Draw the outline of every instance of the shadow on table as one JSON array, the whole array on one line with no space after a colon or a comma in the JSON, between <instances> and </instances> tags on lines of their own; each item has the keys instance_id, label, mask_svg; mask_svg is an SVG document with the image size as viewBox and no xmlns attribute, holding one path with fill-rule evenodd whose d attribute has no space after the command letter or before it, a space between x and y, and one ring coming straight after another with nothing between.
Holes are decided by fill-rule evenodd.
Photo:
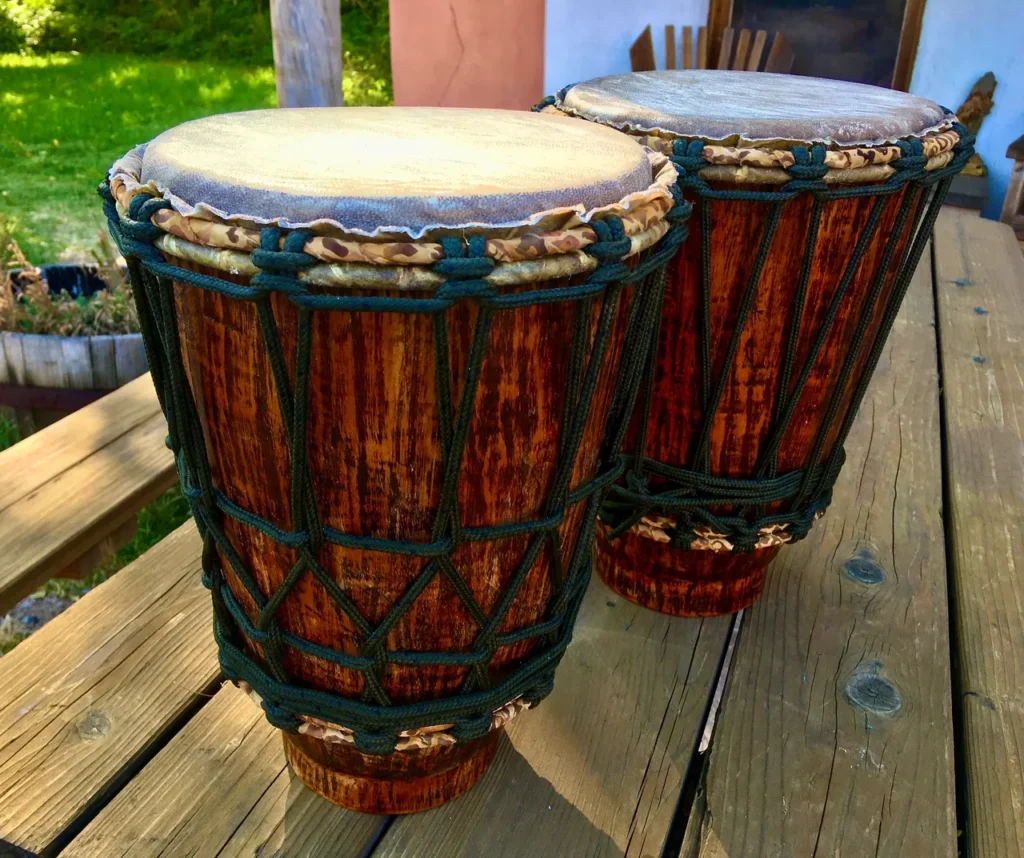
<instances>
[{"instance_id":1,"label":"shadow on table","mask_svg":"<svg viewBox=\"0 0 1024 858\"><path fill-rule=\"evenodd\" d=\"M424 858L435 855L445 858L497 858L501 856L560 856L585 855L589 858L610 858L623 855L624 851L568 797L563 797L548 780L538 775L507 737L502 735L494 763L474 788L450 803L428 812L395 819L373 856L414 856ZM605 809L600 800L584 808L596 817Z\"/></svg>"}]
</instances>

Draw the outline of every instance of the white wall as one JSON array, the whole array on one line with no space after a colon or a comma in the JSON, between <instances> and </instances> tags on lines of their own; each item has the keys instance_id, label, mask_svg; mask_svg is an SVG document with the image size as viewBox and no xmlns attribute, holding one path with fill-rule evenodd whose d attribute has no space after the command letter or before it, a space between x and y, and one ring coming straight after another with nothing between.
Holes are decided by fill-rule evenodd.
<instances>
[{"instance_id":1,"label":"white wall","mask_svg":"<svg viewBox=\"0 0 1024 858\"><path fill-rule=\"evenodd\" d=\"M676 25L676 56L679 63L682 25L694 26L694 50L696 50L696 27L706 23L709 0L547 0L545 14L545 93L549 94L566 85L600 76L630 71L628 48L647 25L651 25L658 68L664 68L664 25Z\"/></svg>"},{"instance_id":2,"label":"white wall","mask_svg":"<svg viewBox=\"0 0 1024 858\"><path fill-rule=\"evenodd\" d=\"M1024 133L1024 2L1020 0L979 0L975 2L960 0L927 0L911 88L912 92L929 98L954 110L961 104L978 78L992 70L997 80L994 110L984 121L976 146L990 171L990 199L984 215L997 220L1006 191L1012 162L1005 158L1006 147Z\"/></svg>"}]
</instances>

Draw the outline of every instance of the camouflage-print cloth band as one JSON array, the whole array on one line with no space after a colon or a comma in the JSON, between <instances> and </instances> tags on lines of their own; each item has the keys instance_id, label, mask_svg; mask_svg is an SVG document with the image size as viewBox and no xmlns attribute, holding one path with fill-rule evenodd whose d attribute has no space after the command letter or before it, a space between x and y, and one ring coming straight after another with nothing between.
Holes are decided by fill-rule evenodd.
<instances>
[{"instance_id":1,"label":"camouflage-print cloth band","mask_svg":"<svg viewBox=\"0 0 1024 858\"><path fill-rule=\"evenodd\" d=\"M879 169L902 157L900 147L892 145L827 150L823 162L830 170L823 180L830 183L850 183L882 181L895 171L890 167L887 172ZM796 163L791 150L747 147L734 147L706 144L701 153L711 166L736 169L732 180L743 183L753 181L743 168L770 170L784 170ZM930 159L926 170L938 169L948 163L959 137L955 131L947 130L920 138L923 154ZM649 148L667 155L672 155L674 138L655 135L648 135L640 138ZM772 179L768 173L763 181L770 183L779 183L789 180L789 176L781 172L785 179ZM729 181L729 175L722 170L712 174L717 180ZM703 178L710 178L706 171L700 171ZM854 172L859 170L870 171L864 173Z\"/></svg>"},{"instance_id":2,"label":"camouflage-print cloth band","mask_svg":"<svg viewBox=\"0 0 1024 858\"><path fill-rule=\"evenodd\" d=\"M699 175L706 181L730 182L736 184L766 184L781 185L790 181L793 177L781 167L723 166L714 165L699 171ZM883 182L895 173L896 169L889 164L878 164L849 169L830 169L821 180L827 184L873 184ZM947 165L952 159L954 152L948 151L928 160L924 167L925 171L938 170Z\"/></svg>"},{"instance_id":3,"label":"camouflage-print cloth band","mask_svg":"<svg viewBox=\"0 0 1024 858\"><path fill-rule=\"evenodd\" d=\"M495 231L487 240L486 254L499 262L521 262L578 251L596 242L598 238L593 228L576 213L562 212L540 213L535 224ZM377 241L320 233L305 244L304 251L326 263L358 263L381 266L427 266L443 258L442 246L436 241ZM628 196L617 203L589 213L588 221L611 215L621 218L626 234L631 237L646 233L663 219L673 204L671 189L677 177L676 169L665 156L649 151L654 181L646 191ZM260 231L256 225L224 222L211 216L183 215L171 208L164 208L152 216L152 222L169 234L196 245L248 253L260 247ZM113 173L110 179L111 190L122 212L126 212L132 197L139 193L153 193L148 187L140 185L127 159L122 159L120 171Z\"/></svg>"},{"instance_id":4,"label":"camouflage-print cloth band","mask_svg":"<svg viewBox=\"0 0 1024 858\"><path fill-rule=\"evenodd\" d=\"M401 731L394 750L398 752L436 747L446 747L456 744L458 740L448 731L453 727L452 723ZM301 723L296 732L332 744L354 745L355 741L354 734L351 729L309 716L300 716ZM494 731L505 727L522 712L530 708L530 704L519 697L492 711L489 730ZM258 707L263 708L262 698L247 682L239 681L237 685Z\"/></svg>"},{"instance_id":5,"label":"camouflage-print cloth band","mask_svg":"<svg viewBox=\"0 0 1024 858\"><path fill-rule=\"evenodd\" d=\"M318 264L299 272L300 279L317 286L377 289L407 291L436 289L446 282L443 277L425 266L386 266L355 262ZM533 259L498 264L485 279L494 285L503 287L534 283L588 273L596 268L597 261L580 249ZM186 260L208 267L243 276L252 276L259 271L247 253L189 242L169 233L158 238L154 244L168 256ZM652 246L663 237L669 228L667 220L659 220L644 232L630 236L631 247L627 256L633 256Z\"/></svg>"}]
</instances>

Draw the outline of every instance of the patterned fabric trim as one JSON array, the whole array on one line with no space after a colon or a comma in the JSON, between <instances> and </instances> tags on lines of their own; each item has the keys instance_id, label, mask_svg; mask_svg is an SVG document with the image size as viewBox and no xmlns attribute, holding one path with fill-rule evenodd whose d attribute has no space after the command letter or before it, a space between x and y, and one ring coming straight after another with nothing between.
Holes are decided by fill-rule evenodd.
<instances>
[{"instance_id":1,"label":"patterned fabric trim","mask_svg":"<svg viewBox=\"0 0 1024 858\"><path fill-rule=\"evenodd\" d=\"M796 163L791 150L705 145L702 154L711 166L725 169L701 171L700 176L707 180L734 181L738 183L761 183L780 184L790 180L790 176L782 171ZM901 151L898 145L829 150L825 152L824 163L830 170L822 179L828 183L839 184L883 181L896 171L889 165L901 157ZM921 139L923 154L930 159L924 169L930 171L945 167L953 157L953 149L960 136L953 130L939 132ZM674 138L654 135L638 136L646 146L667 156L672 154Z\"/></svg>"},{"instance_id":2,"label":"patterned fabric trim","mask_svg":"<svg viewBox=\"0 0 1024 858\"><path fill-rule=\"evenodd\" d=\"M453 725L446 724L401 731L394 749L395 752L452 746L459 740L449 732ZM348 728L312 717L300 716L302 723L297 729L300 734L332 744L355 745L354 732ZM530 708L530 704L518 697L492 712L490 730L493 732L506 726L522 712ZM262 698L248 683L240 681L236 684L262 709Z\"/></svg>"},{"instance_id":3,"label":"patterned fabric trim","mask_svg":"<svg viewBox=\"0 0 1024 858\"><path fill-rule=\"evenodd\" d=\"M538 213L529 226L497 230L487 241L486 254L499 262L519 262L578 251L599 240L589 221L612 215L621 218L627 237L645 233L656 223L661 222L674 202L670 191L677 178L676 168L665 155L648 151L654 180L647 190L626 197L617 203L584 213L569 209ZM339 225L336 230L317 225L317 233L304 247L305 252L327 263L361 263L380 266L427 266L443 258L441 246L437 241L373 241L344 234ZM170 208L158 210L151 221L166 232L191 244L247 253L260 247L260 226L254 223L228 222L210 214L186 216ZM139 183L141 160L125 157L111 170L110 187L121 212L126 211L133 197L138 193L155 194L155 190Z\"/></svg>"},{"instance_id":4,"label":"patterned fabric trim","mask_svg":"<svg viewBox=\"0 0 1024 858\"><path fill-rule=\"evenodd\" d=\"M629 531L637 535L664 544L670 543L672 539L668 532L677 526L676 520L661 515L643 516ZM715 552L733 551L734 547L725 534L717 533L709 527L695 529L695 537L688 547L692 550L703 550ZM768 525L760 530L755 549L775 548L793 541L794 536L786 532L789 523ZM814 517L815 522L825 513L822 509Z\"/></svg>"},{"instance_id":5,"label":"patterned fabric trim","mask_svg":"<svg viewBox=\"0 0 1024 858\"><path fill-rule=\"evenodd\" d=\"M444 277L423 266L387 266L353 262L315 265L298 273L299 279L321 286L407 291L436 289L446 282ZM483 279L496 286L509 286L553 280L590 272L597 267L596 259L580 250L540 258L499 264ZM166 234L156 240L155 245L167 255L240 276L253 276L259 271L248 254L235 250L217 248L184 240L173 234ZM665 235L669 227L668 220L657 220L646 231L630 236L631 249L627 256L633 256L654 245Z\"/></svg>"},{"instance_id":6,"label":"patterned fabric trim","mask_svg":"<svg viewBox=\"0 0 1024 858\"><path fill-rule=\"evenodd\" d=\"M740 147L705 144L702 155L713 166L732 170L700 171L700 176L706 180L733 181L739 183L781 184L792 179L788 174L746 171L741 168L755 168L759 170L784 170L797 162L789 149L767 148L746 146ZM826 151L824 161L830 172L823 177L824 182L839 184L854 183L872 183L886 180L895 170L887 165L901 157L901 149L894 144L831 149ZM953 149L960 138L955 130L938 130L920 138L924 155L930 159L924 170L931 171L945 167L953 157ZM635 136L649 148L667 156L672 155L675 136L636 133ZM539 113L560 114L569 118L575 118L553 105L546 105Z\"/></svg>"}]
</instances>

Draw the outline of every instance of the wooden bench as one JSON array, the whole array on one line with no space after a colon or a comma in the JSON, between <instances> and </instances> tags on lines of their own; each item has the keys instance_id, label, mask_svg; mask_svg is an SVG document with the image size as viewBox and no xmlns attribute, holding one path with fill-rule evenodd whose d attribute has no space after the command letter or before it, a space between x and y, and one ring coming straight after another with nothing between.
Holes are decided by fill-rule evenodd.
<instances>
[{"instance_id":1,"label":"wooden bench","mask_svg":"<svg viewBox=\"0 0 1024 858\"><path fill-rule=\"evenodd\" d=\"M0 615L53 577L80 577L132 538L136 513L175 483L176 477L172 456L165 446L166 426L148 373L0 453Z\"/></svg>"},{"instance_id":2,"label":"wooden bench","mask_svg":"<svg viewBox=\"0 0 1024 858\"><path fill-rule=\"evenodd\" d=\"M556 856L916 856L957 856L960 827L964 855L1015 858L1024 852L1024 692L1024 584L1014 564L1023 563L1024 359L1024 262L1007 227L947 212L939 219L934 268L925 256L851 437L832 508L807 540L782 552L761 601L739 617L700 621L669 618L626 603L594 581L550 699L511 725L490 772L467 794L435 811L395 819L356 814L332 806L302 787L286 767L278 736L245 694L220 684L207 595L199 585L199 539L188 523L0 661L0 855L234 858Z\"/></svg>"}]
</instances>

